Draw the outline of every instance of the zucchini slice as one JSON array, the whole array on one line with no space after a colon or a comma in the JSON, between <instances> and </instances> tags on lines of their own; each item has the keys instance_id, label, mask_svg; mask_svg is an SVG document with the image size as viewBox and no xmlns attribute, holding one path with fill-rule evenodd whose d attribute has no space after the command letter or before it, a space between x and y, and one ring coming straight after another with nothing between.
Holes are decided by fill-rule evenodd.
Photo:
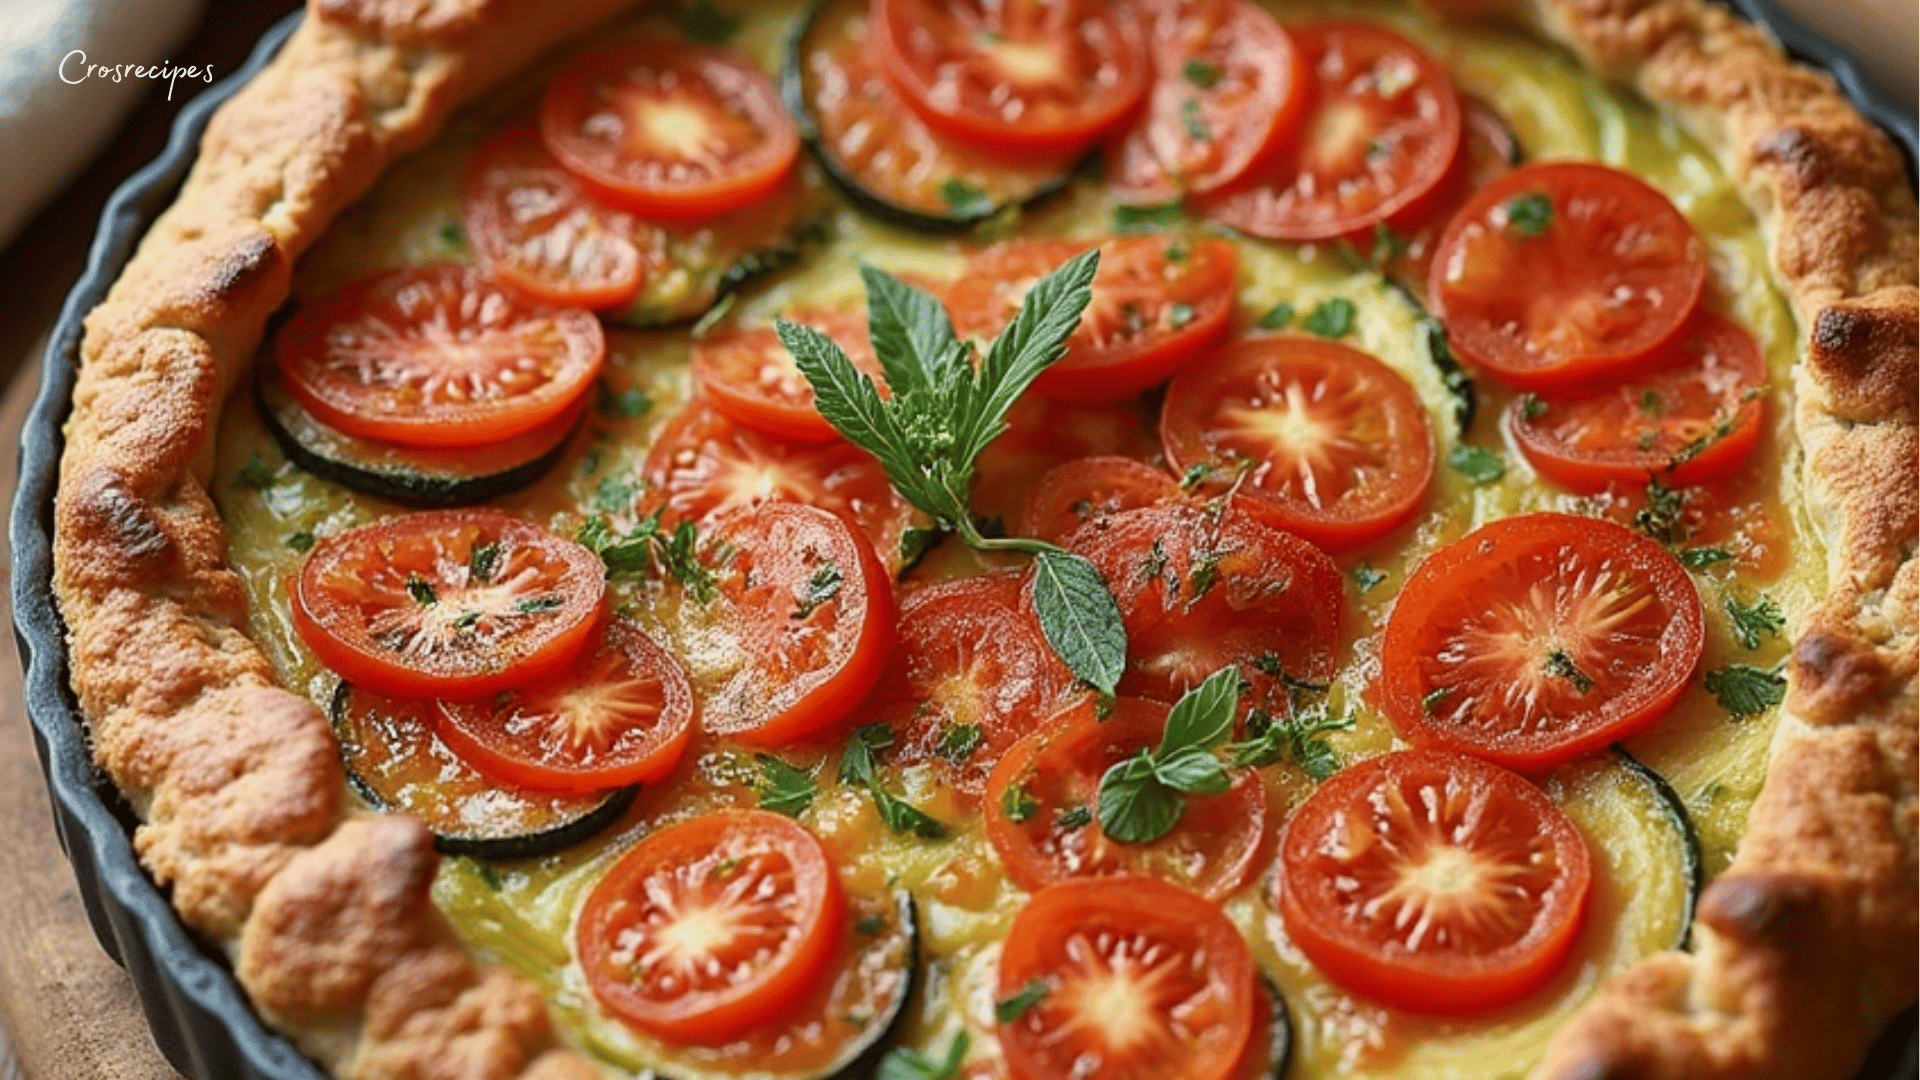
<instances>
[{"instance_id":1,"label":"zucchini slice","mask_svg":"<svg viewBox=\"0 0 1920 1080\"><path fill-rule=\"evenodd\" d=\"M652 1071L657 1080L731 1080L742 1075L800 1080L870 1080L902 1031L919 978L917 909L912 895L902 888L886 894L848 893L847 928L840 951L790 1017L722 1047L675 1047Z\"/></svg>"},{"instance_id":2,"label":"zucchini slice","mask_svg":"<svg viewBox=\"0 0 1920 1080\"><path fill-rule=\"evenodd\" d=\"M645 279L638 295L627 306L599 313L605 321L643 329L683 323L698 319L728 294L751 281L797 261L808 245L822 239L826 226L821 185L798 168L786 184L760 201L687 228L662 226L654 230L653 248L645 253Z\"/></svg>"},{"instance_id":3,"label":"zucchini slice","mask_svg":"<svg viewBox=\"0 0 1920 1080\"><path fill-rule=\"evenodd\" d=\"M449 750L433 731L424 713L430 703L390 699L341 683L331 699L330 718L350 785L376 809L411 813L428 825L440 853L490 860L522 859L547 854L583 841L619 819L634 802L639 786L589 793L544 792L514 787L488 779Z\"/></svg>"},{"instance_id":4,"label":"zucchini slice","mask_svg":"<svg viewBox=\"0 0 1920 1080\"><path fill-rule=\"evenodd\" d=\"M856 207L879 219L907 229L938 234L963 231L1006 210L1065 190L1076 161L1031 162L989 157L941 139L916 118L866 56L866 0L824 0L799 22L788 45L782 88L789 109L823 169ZM872 134L874 123L888 125L884 138Z\"/></svg>"},{"instance_id":5,"label":"zucchini slice","mask_svg":"<svg viewBox=\"0 0 1920 1080\"><path fill-rule=\"evenodd\" d=\"M1250 1042L1246 1063L1237 1080L1285 1080L1291 1064L1294 1039L1290 1011L1281 992L1272 977L1262 971L1260 981L1262 993L1257 998L1256 1028Z\"/></svg>"},{"instance_id":6,"label":"zucchini slice","mask_svg":"<svg viewBox=\"0 0 1920 1080\"><path fill-rule=\"evenodd\" d=\"M1594 848L1596 870L1606 867L1616 880L1609 886L1617 892L1621 908L1618 932L1638 955L1687 947L1694 911L1705 880L1698 833L1685 805L1666 779L1617 745L1612 752L1563 767L1552 776L1548 787Z\"/></svg>"},{"instance_id":7,"label":"zucchini slice","mask_svg":"<svg viewBox=\"0 0 1920 1080\"><path fill-rule=\"evenodd\" d=\"M265 359L257 363L256 405L266 427L287 458L304 471L362 493L414 506L451 506L478 503L531 485L561 459L586 407L585 402L526 433L484 446L458 449L405 447L350 436L312 416L284 386L277 365Z\"/></svg>"}]
</instances>

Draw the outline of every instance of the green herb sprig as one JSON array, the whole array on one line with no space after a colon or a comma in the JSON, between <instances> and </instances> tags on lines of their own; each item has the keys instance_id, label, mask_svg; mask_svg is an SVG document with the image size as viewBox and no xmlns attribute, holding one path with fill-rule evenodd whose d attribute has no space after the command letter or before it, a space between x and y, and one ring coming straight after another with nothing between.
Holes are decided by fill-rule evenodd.
<instances>
[{"instance_id":1,"label":"green herb sprig","mask_svg":"<svg viewBox=\"0 0 1920 1080\"><path fill-rule=\"evenodd\" d=\"M1184 794L1215 794L1226 791L1232 782L1215 750L1230 733L1241 695L1242 681L1238 668L1230 666L1220 670L1182 697L1170 712L1158 747L1143 747L1138 754L1113 765L1102 777L1097 794L1097 815L1104 833L1124 843L1148 843L1169 834L1185 812Z\"/></svg>"},{"instance_id":2,"label":"green herb sprig","mask_svg":"<svg viewBox=\"0 0 1920 1080\"><path fill-rule=\"evenodd\" d=\"M1061 356L1089 301L1100 255L1096 249L1079 255L1033 285L1018 313L975 365L972 346L958 339L945 308L931 295L869 265L860 268L868 293L870 339L892 395L883 398L871 378L857 369L832 339L811 328L780 319L776 332L813 388L818 410L841 435L875 456L902 497L978 550L1028 553L1035 557L1033 605L1045 638L1069 669L1109 699L1125 667L1126 639L1117 604L1096 568L1081 556L1037 539L983 536L970 508L970 491L977 458L1006 427L1005 416L1032 382Z\"/></svg>"},{"instance_id":3,"label":"green herb sprig","mask_svg":"<svg viewBox=\"0 0 1920 1080\"><path fill-rule=\"evenodd\" d=\"M895 736L886 723L873 723L859 728L843 749L839 767L839 777L842 782L866 787L870 792L880 817L894 832L930 840L944 839L949 833L944 824L885 790L879 779L874 755L892 745Z\"/></svg>"}]
</instances>

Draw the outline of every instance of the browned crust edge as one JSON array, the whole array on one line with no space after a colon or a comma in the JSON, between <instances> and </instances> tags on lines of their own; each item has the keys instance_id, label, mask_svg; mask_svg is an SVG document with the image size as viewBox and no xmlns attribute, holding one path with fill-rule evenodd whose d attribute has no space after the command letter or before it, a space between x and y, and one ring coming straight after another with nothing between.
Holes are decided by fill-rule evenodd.
<instances>
[{"instance_id":1,"label":"browned crust edge","mask_svg":"<svg viewBox=\"0 0 1920 1080\"><path fill-rule=\"evenodd\" d=\"M473 961L426 899L435 861L424 829L406 818L349 818L326 721L314 704L282 688L246 632L245 602L208 489L218 409L253 355L268 315L286 299L292 263L395 156L424 142L456 104L536 54L607 16L626 0L311 0L309 18L277 59L214 117L192 176L88 322L58 493L55 590L70 636L74 689L92 726L97 759L142 815L135 844L185 922L234 950L240 979L264 1015L342 1078L571 1078L598 1074L555 1044L539 995L524 980ZM1697 0L1535 0L1520 15L1667 109L1718 154L1767 229L1777 278L1810 336L1796 378L1797 420L1808 509L1828 544L1831 594L1798 635L1771 772L1740 855L1702 903L1696 953L1655 956L1608 986L1555 1041L1537 1075L1554 1079L1844 1077L1884 1020L1914 999L1916 938L1915 776L1917 525L1915 206L1896 152L1823 76L1789 64L1762 33Z\"/></svg>"}]
</instances>

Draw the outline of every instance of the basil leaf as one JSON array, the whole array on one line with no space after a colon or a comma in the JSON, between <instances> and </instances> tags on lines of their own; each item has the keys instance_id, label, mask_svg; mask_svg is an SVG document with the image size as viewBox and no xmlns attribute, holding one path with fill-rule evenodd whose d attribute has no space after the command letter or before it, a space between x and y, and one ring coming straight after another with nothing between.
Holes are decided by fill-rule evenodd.
<instances>
[{"instance_id":1,"label":"basil leaf","mask_svg":"<svg viewBox=\"0 0 1920 1080\"><path fill-rule=\"evenodd\" d=\"M1187 748L1209 748L1226 736L1232 726L1241 693L1241 675L1235 666L1227 666L1212 674L1198 686L1186 692L1170 711L1159 747L1159 754L1165 758Z\"/></svg>"},{"instance_id":2,"label":"basil leaf","mask_svg":"<svg viewBox=\"0 0 1920 1080\"><path fill-rule=\"evenodd\" d=\"M1195 794L1217 794L1230 788L1231 781L1220 761L1212 751L1196 746L1187 746L1158 761L1155 766L1154 775L1163 785L1178 791Z\"/></svg>"},{"instance_id":3,"label":"basil leaf","mask_svg":"<svg viewBox=\"0 0 1920 1080\"><path fill-rule=\"evenodd\" d=\"M1140 776L1143 759L1136 757L1115 764L1102 777L1097 796L1098 817L1103 831L1114 840L1127 843L1147 843L1167 835L1177 824L1184 810L1184 800L1177 792L1165 786L1153 774L1151 760L1145 760L1145 774Z\"/></svg>"},{"instance_id":4,"label":"basil leaf","mask_svg":"<svg viewBox=\"0 0 1920 1080\"><path fill-rule=\"evenodd\" d=\"M760 808L795 818L810 805L816 794L815 782L812 774L796 767L777 757L766 754L757 754L756 760L760 766L763 779L758 786Z\"/></svg>"},{"instance_id":5,"label":"basil leaf","mask_svg":"<svg viewBox=\"0 0 1920 1080\"><path fill-rule=\"evenodd\" d=\"M1104 695L1112 695L1124 671L1126 660L1126 636L1118 606L1097 569L1084 557L1069 552L1043 551L1035 557L1032 594L1034 609L1046 639L1071 672Z\"/></svg>"}]
</instances>

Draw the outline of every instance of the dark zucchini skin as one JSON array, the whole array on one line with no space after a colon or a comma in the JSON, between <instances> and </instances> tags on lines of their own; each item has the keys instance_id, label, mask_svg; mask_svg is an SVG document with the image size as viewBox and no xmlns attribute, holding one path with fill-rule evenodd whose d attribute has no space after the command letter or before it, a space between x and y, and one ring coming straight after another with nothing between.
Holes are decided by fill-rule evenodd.
<instances>
[{"instance_id":1,"label":"dark zucchini skin","mask_svg":"<svg viewBox=\"0 0 1920 1080\"><path fill-rule=\"evenodd\" d=\"M1701 844L1697 828L1684 801L1666 778L1637 759L1619 743L1611 747L1627 770L1651 789L1680 836L1683 856L1683 872L1689 885L1674 949L1685 951L1690 948L1690 933L1698 903L1704 887L1704 863Z\"/></svg>"},{"instance_id":2,"label":"dark zucchini skin","mask_svg":"<svg viewBox=\"0 0 1920 1080\"><path fill-rule=\"evenodd\" d=\"M881 1061L897 1042L908 1014L908 1006L918 991L921 973L917 905L911 893L904 889L894 889L892 899L898 921L905 935L905 986L885 1014L868 1023L861 1036L832 1064L809 1080L870 1080L878 1074ZM655 1080L716 1080L727 1075L719 1070L703 1070L697 1074L677 1075L670 1069L653 1071Z\"/></svg>"},{"instance_id":3,"label":"dark zucchini skin","mask_svg":"<svg viewBox=\"0 0 1920 1080\"><path fill-rule=\"evenodd\" d=\"M1024 197L1001 203L982 213L967 215L941 215L897 204L868 189L858 176L835 156L822 136L818 121L806 95L803 77L808 40L819 18L837 3L851 3L859 0L820 0L796 25L787 43L781 83L782 94L802 137L827 176L850 204L869 216L907 230L936 235L964 233L1013 206L1029 206L1065 191L1073 179L1073 170L1065 170Z\"/></svg>"},{"instance_id":4,"label":"dark zucchini skin","mask_svg":"<svg viewBox=\"0 0 1920 1080\"><path fill-rule=\"evenodd\" d=\"M1389 275L1381 280L1415 312L1416 325L1429 360L1433 364L1454 401L1454 415L1458 436L1464 440L1469 433L1478 410L1478 397L1473 378L1453 354L1444 327L1406 284Z\"/></svg>"},{"instance_id":5,"label":"dark zucchini skin","mask_svg":"<svg viewBox=\"0 0 1920 1080\"><path fill-rule=\"evenodd\" d=\"M632 805L641 788L637 785L600 793L562 794L518 791L480 776L444 746L430 730L402 715L389 716L378 733L388 748L413 758L426 757L437 763L441 780L449 774L483 792L491 810L513 809L526 818L545 819L540 826L489 835L453 818L448 809L407 796L405 787L396 787L393 777L377 775L370 767L368 733L359 730L349 708L355 694L351 684L341 682L334 694L328 711L349 785L376 810L410 813L422 820L434 835L434 847L443 854L502 861L524 859L551 853L584 841L618 820Z\"/></svg>"},{"instance_id":6,"label":"dark zucchini skin","mask_svg":"<svg viewBox=\"0 0 1920 1080\"><path fill-rule=\"evenodd\" d=\"M1271 977L1263 972L1259 980L1265 997L1268 1011L1266 1032L1267 1052L1264 1068L1248 1070L1247 1074L1237 1080L1284 1080L1291 1066L1294 1042L1293 1028L1289 1009L1278 987Z\"/></svg>"},{"instance_id":7,"label":"dark zucchini skin","mask_svg":"<svg viewBox=\"0 0 1920 1080\"><path fill-rule=\"evenodd\" d=\"M475 471L421 462L412 466L403 464L408 454L404 449L371 443L336 431L310 415L279 386L273 363L264 360L256 366L255 402L263 423L288 460L306 472L359 492L411 506L436 507L471 505L531 486L564 456L583 411L549 444L531 435L520 439L532 456L516 459L509 444L475 449L473 455L507 455L500 468ZM307 444L294 432L293 424L324 431L332 449ZM461 457L438 451L442 457Z\"/></svg>"}]
</instances>

